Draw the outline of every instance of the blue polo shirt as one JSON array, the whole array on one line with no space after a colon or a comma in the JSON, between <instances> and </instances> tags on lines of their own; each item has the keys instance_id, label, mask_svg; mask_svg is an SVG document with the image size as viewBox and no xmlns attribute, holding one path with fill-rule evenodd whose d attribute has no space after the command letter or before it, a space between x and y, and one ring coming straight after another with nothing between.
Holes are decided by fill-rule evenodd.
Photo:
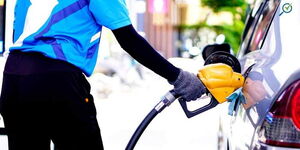
<instances>
[{"instance_id":1,"label":"blue polo shirt","mask_svg":"<svg viewBox=\"0 0 300 150\"><path fill-rule=\"evenodd\" d=\"M13 45L10 49L10 51L19 50L25 52L39 52L50 58L66 61L78 67L89 77L92 73L96 63L102 27L102 25L112 30L120 28L131 24L125 2L125 0L17 0L15 10Z\"/></svg>"}]
</instances>

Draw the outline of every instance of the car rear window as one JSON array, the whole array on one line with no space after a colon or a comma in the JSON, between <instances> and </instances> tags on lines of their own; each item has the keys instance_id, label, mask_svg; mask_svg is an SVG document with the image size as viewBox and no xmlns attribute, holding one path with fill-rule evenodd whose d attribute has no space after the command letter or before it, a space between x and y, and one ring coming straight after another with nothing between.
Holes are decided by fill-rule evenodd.
<instances>
[{"instance_id":1,"label":"car rear window","mask_svg":"<svg viewBox=\"0 0 300 150\"><path fill-rule=\"evenodd\" d=\"M279 0L271 0L267 2L267 3L259 17L258 22L251 40L248 50L250 53L250 51L254 51L260 49L263 43L264 39L265 38L271 23L274 15L279 5Z\"/></svg>"},{"instance_id":2,"label":"car rear window","mask_svg":"<svg viewBox=\"0 0 300 150\"><path fill-rule=\"evenodd\" d=\"M280 0L270 0L266 2L266 6L265 4L264 7L262 11L259 15L258 17L258 21L254 30L249 46L245 52L246 53L250 53L248 52L259 50L262 46L265 38L269 29L271 23L273 19L275 13L280 3Z\"/></svg>"}]
</instances>

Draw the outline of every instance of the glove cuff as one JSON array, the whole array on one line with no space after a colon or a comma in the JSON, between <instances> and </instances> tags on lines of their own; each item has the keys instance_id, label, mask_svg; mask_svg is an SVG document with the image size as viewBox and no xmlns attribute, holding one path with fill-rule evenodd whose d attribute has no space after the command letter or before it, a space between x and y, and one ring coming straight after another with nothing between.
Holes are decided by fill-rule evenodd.
<instances>
[{"instance_id":1,"label":"glove cuff","mask_svg":"<svg viewBox=\"0 0 300 150\"><path fill-rule=\"evenodd\" d=\"M179 72L178 76L175 81L168 81L168 83L175 86L176 85L179 83L180 83L180 80L181 82L184 78L184 71L181 69L179 69Z\"/></svg>"}]
</instances>

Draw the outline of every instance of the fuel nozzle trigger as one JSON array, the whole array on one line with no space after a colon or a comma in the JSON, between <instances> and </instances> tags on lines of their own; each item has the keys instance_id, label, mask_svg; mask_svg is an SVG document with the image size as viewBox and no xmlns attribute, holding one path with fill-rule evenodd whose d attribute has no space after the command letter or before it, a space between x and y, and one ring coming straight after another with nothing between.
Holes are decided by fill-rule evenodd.
<instances>
[{"instance_id":1,"label":"fuel nozzle trigger","mask_svg":"<svg viewBox=\"0 0 300 150\"><path fill-rule=\"evenodd\" d=\"M179 99L179 102L187 117L190 118L195 116L201 113L211 109L218 105L219 103L215 98L210 96L211 97L210 100L209 104L206 105L195 110L190 111L187 106L187 102L183 99ZM208 95L210 95L209 92Z\"/></svg>"}]
</instances>

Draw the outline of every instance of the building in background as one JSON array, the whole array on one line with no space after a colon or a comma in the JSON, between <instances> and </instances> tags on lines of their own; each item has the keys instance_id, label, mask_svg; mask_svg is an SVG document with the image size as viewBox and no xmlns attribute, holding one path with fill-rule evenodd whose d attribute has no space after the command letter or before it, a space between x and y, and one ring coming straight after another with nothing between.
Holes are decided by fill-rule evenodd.
<instances>
[{"instance_id":1,"label":"building in background","mask_svg":"<svg viewBox=\"0 0 300 150\"><path fill-rule=\"evenodd\" d=\"M178 33L176 27L178 24L178 11L177 6L175 1L171 0L147 0L146 3L146 10L144 22L144 27L146 35L146 38L154 47L156 49L164 56L168 58L170 57L177 56L177 54L175 42L177 41L178 37Z\"/></svg>"},{"instance_id":2,"label":"building in background","mask_svg":"<svg viewBox=\"0 0 300 150\"><path fill-rule=\"evenodd\" d=\"M204 5L201 0L135 0L138 1L143 1L146 5L146 13L139 17L144 19L144 28L145 38L163 55L168 58L173 56L188 57L193 57L199 55L204 47L208 44L220 43L227 42L231 44L235 51L237 51L241 34L243 27L243 23L242 16L246 4L246 0L242 3L245 5L241 6L231 7L217 12L209 7ZM189 53L186 56L185 53ZM227 11L232 10L234 11Z\"/></svg>"},{"instance_id":3,"label":"building in background","mask_svg":"<svg viewBox=\"0 0 300 150\"><path fill-rule=\"evenodd\" d=\"M0 0L0 53L1 55L4 51L4 39L5 23L5 15L4 17L5 13L5 2L4 0Z\"/></svg>"}]
</instances>

